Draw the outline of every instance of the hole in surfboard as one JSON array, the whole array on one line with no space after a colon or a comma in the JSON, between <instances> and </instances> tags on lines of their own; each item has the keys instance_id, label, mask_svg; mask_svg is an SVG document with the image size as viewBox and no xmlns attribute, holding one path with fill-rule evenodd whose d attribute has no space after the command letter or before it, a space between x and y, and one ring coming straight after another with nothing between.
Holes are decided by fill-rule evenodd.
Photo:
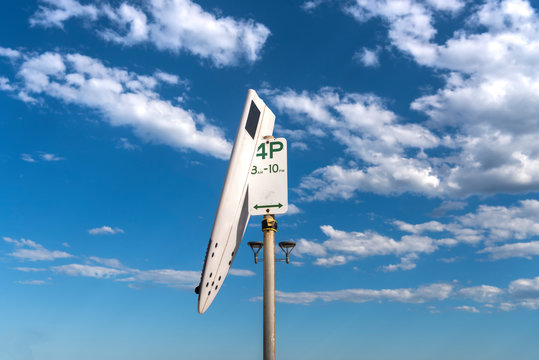
<instances>
[{"instance_id":1,"label":"hole in surfboard","mask_svg":"<svg viewBox=\"0 0 539 360\"><path fill-rule=\"evenodd\" d=\"M233 250L231 257L232 256L233 257L235 253Z\"/></svg>"},{"instance_id":2,"label":"hole in surfboard","mask_svg":"<svg viewBox=\"0 0 539 360\"><path fill-rule=\"evenodd\" d=\"M219 276L218 281L222 280L221 279L221 276Z\"/></svg>"},{"instance_id":3,"label":"hole in surfboard","mask_svg":"<svg viewBox=\"0 0 539 360\"><path fill-rule=\"evenodd\" d=\"M216 249L218 247L218 243L216 243L215 246Z\"/></svg>"},{"instance_id":4,"label":"hole in surfboard","mask_svg":"<svg viewBox=\"0 0 539 360\"><path fill-rule=\"evenodd\" d=\"M214 282L212 282L212 287L214 284Z\"/></svg>"},{"instance_id":5,"label":"hole in surfboard","mask_svg":"<svg viewBox=\"0 0 539 360\"><path fill-rule=\"evenodd\" d=\"M211 293L211 291L209 291L208 294L209 296Z\"/></svg>"},{"instance_id":6,"label":"hole in surfboard","mask_svg":"<svg viewBox=\"0 0 539 360\"><path fill-rule=\"evenodd\" d=\"M214 257L214 253L212 253L211 257L213 258Z\"/></svg>"},{"instance_id":7,"label":"hole in surfboard","mask_svg":"<svg viewBox=\"0 0 539 360\"><path fill-rule=\"evenodd\" d=\"M207 282L206 285L207 288L209 286L209 282Z\"/></svg>"},{"instance_id":8,"label":"hole in surfboard","mask_svg":"<svg viewBox=\"0 0 539 360\"><path fill-rule=\"evenodd\" d=\"M228 265L230 266L232 261L229 261Z\"/></svg>"},{"instance_id":9,"label":"hole in surfboard","mask_svg":"<svg viewBox=\"0 0 539 360\"><path fill-rule=\"evenodd\" d=\"M218 288L218 286L215 286L215 290L219 289Z\"/></svg>"},{"instance_id":10,"label":"hole in surfboard","mask_svg":"<svg viewBox=\"0 0 539 360\"><path fill-rule=\"evenodd\" d=\"M214 273L210 273L209 277L211 278L213 274Z\"/></svg>"}]
</instances>

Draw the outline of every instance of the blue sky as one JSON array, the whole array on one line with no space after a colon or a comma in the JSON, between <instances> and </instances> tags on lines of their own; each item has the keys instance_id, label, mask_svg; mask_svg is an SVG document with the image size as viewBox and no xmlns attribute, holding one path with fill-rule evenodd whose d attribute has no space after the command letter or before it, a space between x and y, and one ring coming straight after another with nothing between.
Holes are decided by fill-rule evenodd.
<instances>
[{"instance_id":1,"label":"blue sky","mask_svg":"<svg viewBox=\"0 0 539 360\"><path fill-rule=\"evenodd\" d=\"M195 292L237 125L248 88L255 89L277 116L274 135L287 138L290 212L279 218L278 240L296 240L291 265L277 264L277 352L279 359L538 359L536 336L539 330L539 199L539 121L539 8L525 0L485 1L448 0L227 2L176 0L40 0L2 3L0 58L0 314L0 359L253 359L261 356L262 266L254 264L246 241L261 240L259 218L252 217L231 274L207 314L197 314Z\"/></svg>"}]
</instances>

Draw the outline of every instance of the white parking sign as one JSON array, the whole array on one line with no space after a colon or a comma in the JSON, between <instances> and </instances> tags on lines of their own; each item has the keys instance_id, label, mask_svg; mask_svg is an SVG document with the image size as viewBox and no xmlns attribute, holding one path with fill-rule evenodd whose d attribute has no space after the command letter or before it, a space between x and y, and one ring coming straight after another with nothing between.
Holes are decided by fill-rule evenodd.
<instances>
[{"instance_id":1,"label":"white parking sign","mask_svg":"<svg viewBox=\"0 0 539 360\"><path fill-rule=\"evenodd\" d=\"M250 173L249 180L248 205L250 215L281 214L286 213L288 209L287 172L287 144L286 139L281 138L261 140L258 144L255 159Z\"/></svg>"}]
</instances>

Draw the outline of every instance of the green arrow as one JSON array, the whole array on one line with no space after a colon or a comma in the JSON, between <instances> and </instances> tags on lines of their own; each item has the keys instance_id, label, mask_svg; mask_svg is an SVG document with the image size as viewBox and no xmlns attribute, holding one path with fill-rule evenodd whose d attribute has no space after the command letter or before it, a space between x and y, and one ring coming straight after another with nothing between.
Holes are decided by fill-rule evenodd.
<instances>
[{"instance_id":1,"label":"green arrow","mask_svg":"<svg viewBox=\"0 0 539 360\"><path fill-rule=\"evenodd\" d=\"M258 204L253 207L257 210L260 208L269 208L276 207L281 208L283 205L280 203L276 205L258 205Z\"/></svg>"}]
</instances>

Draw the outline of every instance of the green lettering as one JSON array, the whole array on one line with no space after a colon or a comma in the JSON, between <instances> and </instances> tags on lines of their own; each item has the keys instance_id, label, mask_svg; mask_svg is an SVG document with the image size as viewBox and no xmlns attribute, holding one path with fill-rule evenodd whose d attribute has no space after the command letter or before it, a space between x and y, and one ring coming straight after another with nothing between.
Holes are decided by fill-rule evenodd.
<instances>
[{"instance_id":1,"label":"green lettering","mask_svg":"<svg viewBox=\"0 0 539 360\"><path fill-rule=\"evenodd\" d=\"M284 144L280 141L270 142L270 159L273 158L273 154L280 151L284 148Z\"/></svg>"}]
</instances>

